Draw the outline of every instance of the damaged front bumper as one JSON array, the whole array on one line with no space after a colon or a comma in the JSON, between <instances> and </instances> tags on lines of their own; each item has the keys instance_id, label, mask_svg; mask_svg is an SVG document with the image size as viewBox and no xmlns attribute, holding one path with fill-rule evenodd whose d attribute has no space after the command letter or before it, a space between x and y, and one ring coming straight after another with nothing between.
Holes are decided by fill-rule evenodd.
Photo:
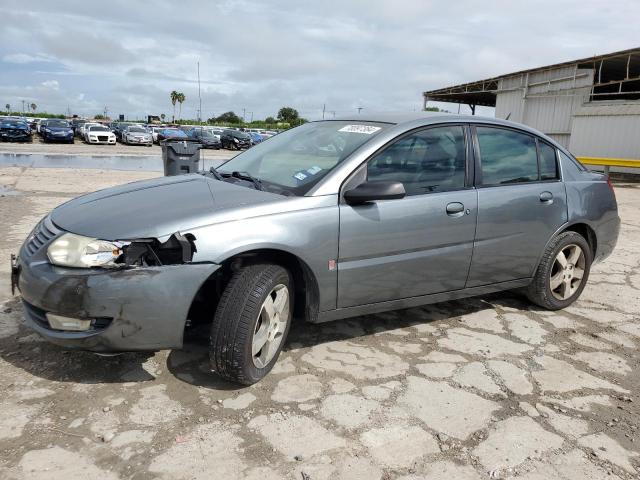
<instances>
[{"instance_id":1,"label":"damaged front bumper","mask_svg":"<svg viewBox=\"0 0 640 480\"><path fill-rule=\"evenodd\" d=\"M46 339L63 347L101 352L153 350L182 347L184 329L191 304L202 283L221 266L212 263L170 265L109 270L70 268L54 266L39 254L23 256L24 246L13 270L25 307L26 324ZM55 330L47 318L47 314L89 321L89 329L81 331Z\"/></svg>"}]
</instances>

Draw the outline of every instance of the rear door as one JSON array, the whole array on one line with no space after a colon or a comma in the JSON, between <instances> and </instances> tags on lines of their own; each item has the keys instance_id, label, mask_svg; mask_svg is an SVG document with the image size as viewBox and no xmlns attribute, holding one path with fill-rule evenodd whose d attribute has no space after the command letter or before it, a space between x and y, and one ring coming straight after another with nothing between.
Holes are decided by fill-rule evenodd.
<instances>
[{"instance_id":1,"label":"rear door","mask_svg":"<svg viewBox=\"0 0 640 480\"><path fill-rule=\"evenodd\" d=\"M401 199L380 201L354 206L342 203L340 207L340 227L338 273L338 307L346 307L424 295L464 288L471 259L476 222L477 196L466 167L468 128L461 125L446 125L422 129L403 136L370 159L361 173L370 181L398 181L403 183L408 196Z\"/></svg>"},{"instance_id":2,"label":"rear door","mask_svg":"<svg viewBox=\"0 0 640 480\"><path fill-rule=\"evenodd\" d=\"M531 277L534 273L537 261L550 237L567 221L566 191L561 181L555 149L540 138L519 130L501 127L479 125L472 128L474 132L474 149L477 160L476 167L476 182L478 194L478 216L476 238L467 287L471 287Z\"/></svg>"}]
</instances>

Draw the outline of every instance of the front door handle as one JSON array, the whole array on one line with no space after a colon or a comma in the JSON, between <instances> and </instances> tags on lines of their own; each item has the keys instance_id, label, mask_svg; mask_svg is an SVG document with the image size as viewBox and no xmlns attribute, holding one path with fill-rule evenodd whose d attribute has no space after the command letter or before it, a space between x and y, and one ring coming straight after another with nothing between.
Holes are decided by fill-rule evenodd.
<instances>
[{"instance_id":1,"label":"front door handle","mask_svg":"<svg viewBox=\"0 0 640 480\"><path fill-rule=\"evenodd\" d=\"M541 193L539 197L541 202L546 204L550 204L553 203L553 195L550 191L545 191Z\"/></svg>"},{"instance_id":2,"label":"front door handle","mask_svg":"<svg viewBox=\"0 0 640 480\"><path fill-rule=\"evenodd\" d=\"M464 214L464 206L462 203L458 202L452 202L448 204L447 203L446 210L447 215L451 216L456 217L460 216Z\"/></svg>"}]
</instances>

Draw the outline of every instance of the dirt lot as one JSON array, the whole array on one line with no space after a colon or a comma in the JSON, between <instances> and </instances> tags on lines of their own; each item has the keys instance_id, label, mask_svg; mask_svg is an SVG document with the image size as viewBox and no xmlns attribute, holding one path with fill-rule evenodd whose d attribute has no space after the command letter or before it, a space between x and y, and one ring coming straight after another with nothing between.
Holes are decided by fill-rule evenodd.
<instances>
[{"instance_id":1,"label":"dirt lot","mask_svg":"<svg viewBox=\"0 0 640 480\"><path fill-rule=\"evenodd\" d=\"M8 262L0 262L0 390L0 478L7 479L252 479L428 479L464 480L490 478L563 479L639 478L640 457L640 185L617 185L623 228L615 255L593 269L590 281L579 303L563 312L552 313L536 309L511 292L321 325L295 325L275 371L256 386L239 389L212 376L207 363L205 332L180 351L101 357L88 353L66 352L42 341L22 325L20 302L8 295L6 279ZM5 187L0 203L0 260L15 252L31 227L52 207L82 192L158 174L149 172L0 168L0 185Z\"/></svg>"}]
</instances>

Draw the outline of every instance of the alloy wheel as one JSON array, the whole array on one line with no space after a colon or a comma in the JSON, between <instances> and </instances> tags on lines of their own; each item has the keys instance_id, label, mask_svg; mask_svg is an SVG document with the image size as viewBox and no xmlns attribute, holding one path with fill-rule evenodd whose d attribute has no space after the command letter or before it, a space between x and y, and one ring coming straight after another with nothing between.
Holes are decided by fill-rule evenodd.
<instances>
[{"instance_id":1,"label":"alloy wheel","mask_svg":"<svg viewBox=\"0 0 640 480\"><path fill-rule=\"evenodd\" d=\"M585 256L582 248L575 244L571 244L562 248L557 254L552 267L550 275L550 290L554 297L559 300L567 300L578 290L582 283L585 271Z\"/></svg>"},{"instance_id":2,"label":"alloy wheel","mask_svg":"<svg viewBox=\"0 0 640 480\"><path fill-rule=\"evenodd\" d=\"M290 315L290 310L289 291L286 285L282 284L277 284L263 302L260 312L256 321L252 341L252 356L254 365L258 368L262 368L266 367L276 354L281 343L286 330Z\"/></svg>"}]
</instances>

